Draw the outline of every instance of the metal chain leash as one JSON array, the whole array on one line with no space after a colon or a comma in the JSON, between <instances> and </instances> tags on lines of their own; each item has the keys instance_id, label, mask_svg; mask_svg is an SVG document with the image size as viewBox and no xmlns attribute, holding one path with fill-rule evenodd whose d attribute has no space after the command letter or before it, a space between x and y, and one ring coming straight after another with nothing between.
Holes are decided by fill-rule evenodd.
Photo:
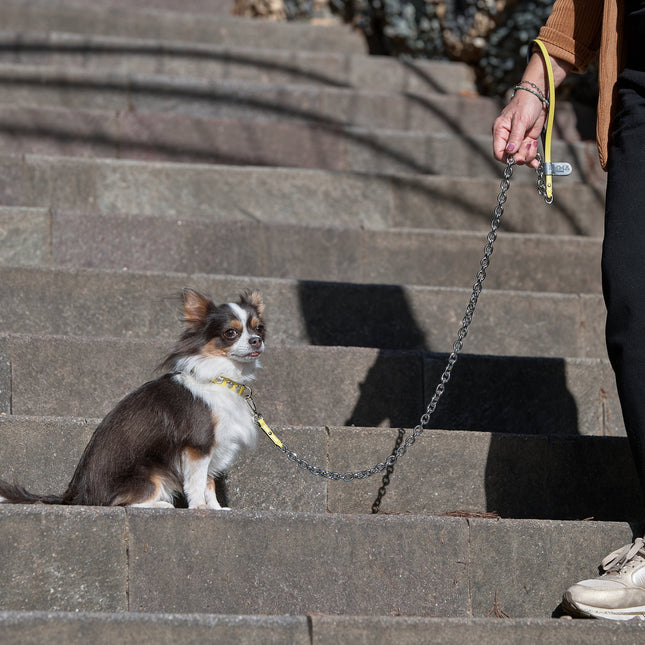
<instances>
[{"instance_id":1,"label":"metal chain leash","mask_svg":"<svg viewBox=\"0 0 645 645\"><path fill-rule=\"evenodd\" d=\"M445 368L428 406L410 435L395 449L385 461L363 470L342 473L327 470L311 464L305 459L300 457L283 443L274 441L276 445L287 457L301 468L315 475L331 480L351 481L366 478L392 468L398 459L402 457L423 432L444 393L446 385L450 379L470 326L484 282L503 213L515 161L514 156L509 156L504 170L490 231L487 236L487 241L473 288L472 293ZM263 419L258 413L250 393L247 398L256 420L265 431ZM540 175L538 170L538 191L540 190L539 179Z\"/></svg>"},{"instance_id":2,"label":"metal chain leash","mask_svg":"<svg viewBox=\"0 0 645 645\"><path fill-rule=\"evenodd\" d=\"M545 166L543 162L540 154L539 153L535 156L539 164L538 168L536 169L537 179L537 191L540 196L544 198L545 203L549 205L553 203L554 199L553 195L548 196L546 188L546 181Z\"/></svg>"}]
</instances>

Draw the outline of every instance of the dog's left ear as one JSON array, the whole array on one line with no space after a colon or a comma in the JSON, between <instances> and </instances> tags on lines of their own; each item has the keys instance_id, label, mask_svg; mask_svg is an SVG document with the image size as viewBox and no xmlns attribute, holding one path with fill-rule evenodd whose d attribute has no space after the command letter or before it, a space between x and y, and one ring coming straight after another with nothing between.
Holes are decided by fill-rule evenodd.
<instances>
[{"instance_id":1,"label":"dog's left ear","mask_svg":"<svg viewBox=\"0 0 645 645\"><path fill-rule=\"evenodd\" d=\"M191 288L185 287L182 293L184 308L184 321L187 327L195 330L199 329L205 325L209 314L215 309L215 305L210 299Z\"/></svg>"},{"instance_id":2,"label":"dog's left ear","mask_svg":"<svg viewBox=\"0 0 645 645\"><path fill-rule=\"evenodd\" d=\"M262 317L264 313L264 305L262 297L259 291L246 291L240 295L239 305L243 305L247 304L256 309L259 316Z\"/></svg>"}]
</instances>

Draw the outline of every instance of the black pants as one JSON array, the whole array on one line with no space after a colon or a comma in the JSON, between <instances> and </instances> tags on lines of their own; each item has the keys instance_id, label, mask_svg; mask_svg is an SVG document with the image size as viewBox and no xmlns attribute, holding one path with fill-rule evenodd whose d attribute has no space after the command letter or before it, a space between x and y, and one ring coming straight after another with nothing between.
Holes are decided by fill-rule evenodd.
<instances>
[{"instance_id":1,"label":"black pants","mask_svg":"<svg viewBox=\"0 0 645 645\"><path fill-rule=\"evenodd\" d=\"M625 70L618 81L619 101L610 147L607 183L605 233L602 264L603 289L607 310L606 340L609 357L614 370L626 428L640 481L645 494L645 72Z\"/></svg>"}]
</instances>

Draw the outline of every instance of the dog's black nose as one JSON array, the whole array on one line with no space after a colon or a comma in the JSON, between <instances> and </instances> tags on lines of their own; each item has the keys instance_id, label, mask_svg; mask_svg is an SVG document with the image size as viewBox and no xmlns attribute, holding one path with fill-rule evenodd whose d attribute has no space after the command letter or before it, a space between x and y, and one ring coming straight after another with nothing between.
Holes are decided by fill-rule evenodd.
<instances>
[{"instance_id":1,"label":"dog's black nose","mask_svg":"<svg viewBox=\"0 0 645 645\"><path fill-rule=\"evenodd\" d=\"M254 348L258 348L262 345L262 341L261 337L257 336L253 336L249 338L249 342L250 346Z\"/></svg>"}]
</instances>

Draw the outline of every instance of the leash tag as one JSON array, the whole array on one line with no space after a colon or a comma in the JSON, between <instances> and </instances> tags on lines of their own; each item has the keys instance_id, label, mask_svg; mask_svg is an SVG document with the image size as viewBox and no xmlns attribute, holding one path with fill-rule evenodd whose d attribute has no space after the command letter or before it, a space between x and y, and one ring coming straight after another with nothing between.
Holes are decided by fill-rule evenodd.
<instances>
[{"instance_id":1,"label":"leash tag","mask_svg":"<svg viewBox=\"0 0 645 645\"><path fill-rule=\"evenodd\" d=\"M565 176L570 175L572 171L572 167L570 163L566 162L544 162L544 174L552 176Z\"/></svg>"},{"instance_id":2,"label":"leash tag","mask_svg":"<svg viewBox=\"0 0 645 645\"><path fill-rule=\"evenodd\" d=\"M284 447L282 443L269 427L261 416L258 416L256 421L260 427L265 433L273 442L279 449Z\"/></svg>"}]
</instances>

